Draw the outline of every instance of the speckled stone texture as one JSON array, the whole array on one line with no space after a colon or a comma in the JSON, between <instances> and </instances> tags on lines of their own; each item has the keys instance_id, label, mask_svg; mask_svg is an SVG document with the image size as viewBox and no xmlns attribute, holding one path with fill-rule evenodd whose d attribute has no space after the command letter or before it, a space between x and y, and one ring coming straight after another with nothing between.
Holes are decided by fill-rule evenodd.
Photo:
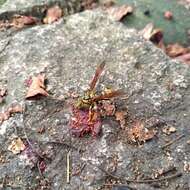
<instances>
[{"instance_id":1,"label":"speckled stone texture","mask_svg":"<svg viewBox=\"0 0 190 190\"><path fill-rule=\"evenodd\" d=\"M159 189L170 190L178 189L183 190L190 188L190 179L188 171L184 171L184 165L190 164L190 148L187 142L189 140L190 130L189 124L190 120L190 66L170 59L160 50L140 37L135 30L130 30L120 23L115 22L98 10L96 11L87 11L64 18L51 25L36 26L21 31L0 40L0 84L8 89L8 94L5 104L1 105L0 110L4 109L13 102L22 103L26 108L25 114L17 115L11 118L0 126L0 135L1 150L9 162L0 165L0 180L5 177L7 168L9 168L8 176L15 181L16 186L25 189L29 187L36 188L35 179L38 174L37 170L31 170L20 156L6 151L13 135L23 136L22 127L25 127L28 137L43 146L51 146L54 151L51 162L49 159L44 175L51 181L51 188L55 190L63 189L68 190L83 189L87 190L106 189L103 185L107 177L97 166L103 167L111 172L116 159L118 165L112 174L132 179L140 175L139 179L153 177L156 171L173 167L184 174L180 177L154 184L140 184L130 183L131 186L139 190ZM172 121L177 131L169 136L164 136L162 129L164 125L160 126L156 137L140 146L132 145L127 142L125 130L120 128L118 123L112 118L106 118L103 122L102 136L95 138L88 136L78 139L70 136L68 124L71 113L67 100L63 101L47 98L36 101L25 101L24 97L27 90L25 80L40 72L45 72L48 80L47 89L50 94L55 97L67 97L70 91L80 94L88 87L89 82L93 75L96 67L102 61L106 62L105 70L98 86L100 89L108 86L117 89L123 88L129 98L118 101L118 108L127 109L130 117L145 120L155 117L167 121ZM83 151L72 149L71 155L72 163L72 173L79 167L86 164L80 174L71 176L70 184L66 184L66 155L69 147L52 144L42 143L63 138L67 142L71 141L73 146ZM168 152L160 147L165 144L164 137L171 140L182 134L186 135L181 139L168 147ZM41 134L37 133L37 128L45 126L45 132ZM20 176L22 180L18 182L14 176Z\"/></svg>"}]
</instances>

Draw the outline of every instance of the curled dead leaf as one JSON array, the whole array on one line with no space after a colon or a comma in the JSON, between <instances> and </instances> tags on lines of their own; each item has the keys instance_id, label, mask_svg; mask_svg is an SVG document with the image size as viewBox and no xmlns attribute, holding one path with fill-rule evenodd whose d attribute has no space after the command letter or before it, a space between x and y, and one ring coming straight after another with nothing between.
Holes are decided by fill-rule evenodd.
<instances>
[{"instance_id":1,"label":"curled dead leaf","mask_svg":"<svg viewBox=\"0 0 190 190\"><path fill-rule=\"evenodd\" d=\"M157 28L155 30L154 27L153 23L150 23L146 25L139 33L147 40L149 40L156 44L158 44L162 41L163 44L163 32L162 30Z\"/></svg>"},{"instance_id":2,"label":"curled dead leaf","mask_svg":"<svg viewBox=\"0 0 190 190\"><path fill-rule=\"evenodd\" d=\"M155 136L156 132L154 130L148 129L144 127L144 123L139 121L136 121L128 131L128 140L131 142L139 143L143 142L147 142L146 141L151 139Z\"/></svg>"},{"instance_id":3,"label":"curled dead leaf","mask_svg":"<svg viewBox=\"0 0 190 190\"><path fill-rule=\"evenodd\" d=\"M188 48L186 48L177 43L175 44L169 44L166 48L166 54L169 56L174 58L175 57L176 57L186 54L190 53L190 49Z\"/></svg>"},{"instance_id":4,"label":"curled dead leaf","mask_svg":"<svg viewBox=\"0 0 190 190\"><path fill-rule=\"evenodd\" d=\"M14 154L17 154L24 150L26 148L23 142L20 138L16 138L18 139L14 139L9 146L8 149L10 151Z\"/></svg>"},{"instance_id":5,"label":"curled dead leaf","mask_svg":"<svg viewBox=\"0 0 190 190\"><path fill-rule=\"evenodd\" d=\"M29 88L27 93L26 98L27 99L33 98L38 95L44 96L48 96L49 94L45 91L45 87L44 83L45 79L45 74L41 74L43 73L37 75L37 76L32 78L32 82Z\"/></svg>"},{"instance_id":6,"label":"curled dead leaf","mask_svg":"<svg viewBox=\"0 0 190 190\"><path fill-rule=\"evenodd\" d=\"M133 11L133 7L132 7L128 5L124 5L120 6L113 6L109 7L106 9L107 13L113 17L115 19L113 20L120 21L127 15L132 13Z\"/></svg>"},{"instance_id":7,"label":"curled dead leaf","mask_svg":"<svg viewBox=\"0 0 190 190\"><path fill-rule=\"evenodd\" d=\"M12 24L10 25L16 28L22 28L27 25L33 25L37 23L37 18L31 16L19 15L15 15L12 20L10 24Z\"/></svg>"},{"instance_id":8,"label":"curled dead leaf","mask_svg":"<svg viewBox=\"0 0 190 190\"><path fill-rule=\"evenodd\" d=\"M46 24L50 24L56 21L62 17L63 16L63 12L61 8L60 7L56 5L57 6L54 6L48 9L47 12L46 16L43 20L44 23Z\"/></svg>"},{"instance_id":9,"label":"curled dead leaf","mask_svg":"<svg viewBox=\"0 0 190 190\"><path fill-rule=\"evenodd\" d=\"M7 120L11 117L11 114L17 113L21 113L23 110L22 106L20 104L16 104L14 105L13 105L6 110L5 112L1 113L0 114L0 124Z\"/></svg>"}]
</instances>

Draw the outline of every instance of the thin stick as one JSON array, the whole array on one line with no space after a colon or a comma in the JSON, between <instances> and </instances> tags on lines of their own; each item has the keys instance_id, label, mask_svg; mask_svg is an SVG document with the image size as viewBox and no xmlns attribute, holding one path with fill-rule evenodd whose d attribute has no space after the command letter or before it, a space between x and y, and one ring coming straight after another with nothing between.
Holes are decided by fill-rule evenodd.
<instances>
[{"instance_id":1,"label":"thin stick","mask_svg":"<svg viewBox=\"0 0 190 190\"><path fill-rule=\"evenodd\" d=\"M37 142L46 143L51 144L49 143L60 145L66 146L71 149L76 150L77 150L79 149L75 147L66 142L62 141L44 141L41 140Z\"/></svg>"},{"instance_id":2,"label":"thin stick","mask_svg":"<svg viewBox=\"0 0 190 190\"><path fill-rule=\"evenodd\" d=\"M178 173L168 176L156 179L149 179L145 180L147 179L143 180L134 180L128 179L124 180L127 182L140 183L147 183L158 182L170 179L182 176L182 173L178 172Z\"/></svg>"},{"instance_id":3,"label":"thin stick","mask_svg":"<svg viewBox=\"0 0 190 190\"><path fill-rule=\"evenodd\" d=\"M167 143L161 147L163 149L169 146L179 140L185 136L184 134L183 134L179 136L173 140Z\"/></svg>"},{"instance_id":4,"label":"thin stick","mask_svg":"<svg viewBox=\"0 0 190 190\"><path fill-rule=\"evenodd\" d=\"M122 179L121 177L117 176L114 175L107 171L101 167L94 165L96 167L105 173L109 176L118 180L127 181L125 182L131 183L129 182L136 183L149 183L162 181L174 178L179 177L183 174L179 172L175 174L161 178L157 179L138 180L126 179ZM87 162L89 163L93 165L91 162ZM124 185L126 184L122 184L120 185Z\"/></svg>"},{"instance_id":5,"label":"thin stick","mask_svg":"<svg viewBox=\"0 0 190 190\"><path fill-rule=\"evenodd\" d=\"M70 150L67 154L67 183L70 183Z\"/></svg>"}]
</instances>

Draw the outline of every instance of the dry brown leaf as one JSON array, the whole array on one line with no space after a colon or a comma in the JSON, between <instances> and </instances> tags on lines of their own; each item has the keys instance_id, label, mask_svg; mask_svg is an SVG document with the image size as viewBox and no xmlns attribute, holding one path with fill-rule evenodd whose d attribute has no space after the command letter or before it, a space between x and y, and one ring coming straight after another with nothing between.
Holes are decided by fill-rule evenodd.
<instances>
[{"instance_id":1,"label":"dry brown leaf","mask_svg":"<svg viewBox=\"0 0 190 190\"><path fill-rule=\"evenodd\" d=\"M10 114L18 113L22 113L23 111L23 109L21 105L20 104L16 104L16 105L11 106L8 110Z\"/></svg>"},{"instance_id":2,"label":"dry brown leaf","mask_svg":"<svg viewBox=\"0 0 190 190\"><path fill-rule=\"evenodd\" d=\"M150 23L146 25L139 33L147 40L149 40L158 45L162 40L162 43L163 43L163 34L162 30L157 28L158 29L154 29L154 27L153 23ZM164 45L162 44L159 45Z\"/></svg>"},{"instance_id":3,"label":"dry brown leaf","mask_svg":"<svg viewBox=\"0 0 190 190\"><path fill-rule=\"evenodd\" d=\"M108 14L112 16L114 19L114 20L118 21L122 21L120 20L125 17L127 14L131 14L133 11L133 7L132 7L128 5L123 5L121 6L113 6L106 9Z\"/></svg>"},{"instance_id":4,"label":"dry brown leaf","mask_svg":"<svg viewBox=\"0 0 190 190\"><path fill-rule=\"evenodd\" d=\"M44 23L46 24L50 24L56 21L62 17L63 13L62 9L58 6L56 6L58 5L54 6L48 9L47 12L46 16L43 20Z\"/></svg>"},{"instance_id":5,"label":"dry brown leaf","mask_svg":"<svg viewBox=\"0 0 190 190\"><path fill-rule=\"evenodd\" d=\"M17 154L24 150L26 148L23 142L20 138L16 138L18 139L14 139L9 146L8 149L10 151L14 154Z\"/></svg>"},{"instance_id":6,"label":"dry brown leaf","mask_svg":"<svg viewBox=\"0 0 190 190\"><path fill-rule=\"evenodd\" d=\"M125 112L121 111L117 111L115 114L116 120L120 122L121 129L122 128L124 128L126 123L125 118Z\"/></svg>"},{"instance_id":7,"label":"dry brown leaf","mask_svg":"<svg viewBox=\"0 0 190 190\"><path fill-rule=\"evenodd\" d=\"M32 78L32 83L29 88L26 96L26 99L32 98L38 95L47 96L48 96L48 94L45 90L45 86L44 84L45 78L45 74L40 74L37 76Z\"/></svg>"},{"instance_id":8,"label":"dry brown leaf","mask_svg":"<svg viewBox=\"0 0 190 190\"><path fill-rule=\"evenodd\" d=\"M37 23L37 19L35 17L29 16L19 15L15 15L12 20L11 24L10 25L16 28L22 28L27 25L33 25Z\"/></svg>"},{"instance_id":9,"label":"dry brown leaf","mask_svg":"<svg viewBox=\"0 0 190 190\"><path fill-rule=\"evenodd\" d=\"M128 131L128 140L131 142L139 143L144 142L153 138L156 133L154 130L151 130L144 127L144 123L139 121L136 121L133 125Z\"/></svg>"},{"instance_id":10,"label":"dry brown leaf","mask_svg":"<svg viewBox=\"0 0 190 190\"><path fill-rule=\"evenodd\" d=\"M17 104L13 105L4 112L2 113L0 113L0 124L1 124L5 121L9 119L11 116L11 114L17 113L21 113L23 110L22 106L20 104Z\"/></svg>"},{"instance_id":11,"label":"dry brown leaf","mask_svg":"<svg viewBox=\"0 0 190 190\"><path fill-rule=\"evenodd\" d=\"M153 23L148 23L139 33L147 40L149 40L151 36L152 32L154 28L154 27Z\"/></svg>"},{"instance_id":12,"label":"dry brown leaf","mask_svg":"<svg viewBox=\"0 0 190 190\"><path fill-rule=\"evenodd\" d=\"M186 48L177 43L175 44L171 44L166 47L166 54L169 56L175 58L173 57L177 57L185 54L190 53L190 49L188 48Z\"/></svg>"}]
</instances>

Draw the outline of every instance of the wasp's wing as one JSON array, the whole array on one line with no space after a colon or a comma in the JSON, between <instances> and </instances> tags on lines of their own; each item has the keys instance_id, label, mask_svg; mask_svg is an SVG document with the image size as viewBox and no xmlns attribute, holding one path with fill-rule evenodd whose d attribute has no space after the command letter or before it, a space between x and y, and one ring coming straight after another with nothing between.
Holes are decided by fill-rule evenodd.
<instances>
[{"instance_id":1,"label":"wasp's wing","mask_svg":"<svg viewBox=\"0 0 190 190\"><path fill-rule=\"evenodd\" d=\"M105 61L101 63L97 68L94 76L90 84L90 90L93 90L95 87L98 80L99 79L102 72L105 66Z\"/></svg>"},{"instance_id":2,"label":"wasp's wing","mask_svg":"<svg viewBox=\"0 0 190 190\"><path fill-rule=\"evenodd\" d=\"M93 101L97 101L109 99L119 96L124 95L125 94L123 90L115 90L117 91L112 91L112 92L97 96L96 95L93 99Z\"/></svg>"}]
</instances>

